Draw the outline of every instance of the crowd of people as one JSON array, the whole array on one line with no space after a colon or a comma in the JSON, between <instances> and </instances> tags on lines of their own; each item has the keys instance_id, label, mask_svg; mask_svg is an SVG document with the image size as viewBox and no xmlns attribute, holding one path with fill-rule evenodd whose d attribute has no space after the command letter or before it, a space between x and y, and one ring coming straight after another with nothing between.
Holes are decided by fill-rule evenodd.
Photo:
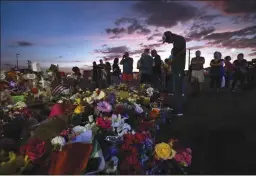
<instances>
[{"instance_id":1,"label":"crowd of people","mask_svg":"<svg viewBox=\"0 0 256 176\"><path fill-rule=\"evenodd\" d=\"M182 112L179 100L180 101L184 95L184 84L186 57L186 42L184 37L174 34L168 31L163 34L163 43L173 43L173 48L171 51L171 55L163 61L156 50L145 49L137 63L137 69L139 70L140 84L149 84L153 87L161 91L165 91L172 95L175 95L178 102L177 105L178 113ZM237 58L232 64L230 55L223 58L222 60L222 54L217 51L213 54L213 58L210 63L210 69L209 73L210 79L210 88L214 91L219 92L223 88L230 89L231 91L235 91L239 80L240 83L240 88L244 86L246 75L248 68L248 63L244 58L244 54L241 53L237 55ZM118 58L115 58L112 67L109 62L104 63L101 59L99 65L95 61L93 64L93 81L96 85L96 87L105 88L111 85L117 85L122 82L129 85L133 82L134 63L133 58L130 57L128 52L125 52L120 62ZM204 91L204 86L206 70L204 66L205 62L205 58L201 56L201 51L195 51L195 56L191 61L187 75L193 89L193 92L196 93ZM119 64L124 68L121 70Z\"/></svg>"}]
</instances>

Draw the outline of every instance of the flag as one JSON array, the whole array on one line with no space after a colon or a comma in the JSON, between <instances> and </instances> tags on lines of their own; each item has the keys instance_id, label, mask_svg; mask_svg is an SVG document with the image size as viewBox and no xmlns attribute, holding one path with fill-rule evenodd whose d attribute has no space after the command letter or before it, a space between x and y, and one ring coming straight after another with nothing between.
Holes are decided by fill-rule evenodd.
<instances>
[{"instance_id":1,"label":"flag","mask_svg":"<svg viewBox=\"0 0 256 176\"><path fill-rule=\"evenodd\" d=\"M66 86L61 83L62 82L56 79L51 83L52 93L53 97L55 95L61 94L64 90L70 88Z\"/></svg>"}]
</instances>

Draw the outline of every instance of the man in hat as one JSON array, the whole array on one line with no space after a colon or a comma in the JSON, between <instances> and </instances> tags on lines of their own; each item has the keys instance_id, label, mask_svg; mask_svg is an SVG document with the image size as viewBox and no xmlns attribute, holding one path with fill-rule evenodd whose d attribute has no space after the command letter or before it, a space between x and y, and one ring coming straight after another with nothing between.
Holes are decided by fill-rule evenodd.
<instances>
[{"instance_id":1,"label":"man in hat","mask_svg":"<svg viewBox=\"0 0 256 176\"><path fill-rule=\"evenodd\" d=\"M182 116L183 115L182 104L183 84L184 72L186 61L186 42L185 38L179 35L173 33L169 31L166 31L163 35L163 43L172 43L173 45L173 53L172 64L171 62L173 76L174 82L174 92L175 96L174 107L175 115L180 116Z\"/></svg>"}]
</instances>

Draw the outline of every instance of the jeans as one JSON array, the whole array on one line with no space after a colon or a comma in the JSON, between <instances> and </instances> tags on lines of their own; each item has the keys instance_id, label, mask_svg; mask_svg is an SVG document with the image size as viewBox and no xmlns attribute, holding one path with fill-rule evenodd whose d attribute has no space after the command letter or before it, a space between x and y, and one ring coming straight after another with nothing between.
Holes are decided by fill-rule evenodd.
<instances>
[{"instance_id":1,"label":"jeans","mask_svg":"<svg viewBox=\"0 0 256 176\"><path fill-rule=\"evenodd\" d=\"M215 88L220 89L221 87L222 76L211 76L210 86L212 89Z\"/></svg>"},{"instance_id":2,"label":"jeans","mask_svg":"<svg viewBox=\"0 0 256 176\"><path fill-rule=\"evenodd\" d=\"M177 73L173 73L173 84L174 102L173 106L176 112L178 113L182 113L183 111L183 98L182 94L184 93L184 86L183 82L184 78L184 72L183 70Z\"/></svg>"}]
</instances>

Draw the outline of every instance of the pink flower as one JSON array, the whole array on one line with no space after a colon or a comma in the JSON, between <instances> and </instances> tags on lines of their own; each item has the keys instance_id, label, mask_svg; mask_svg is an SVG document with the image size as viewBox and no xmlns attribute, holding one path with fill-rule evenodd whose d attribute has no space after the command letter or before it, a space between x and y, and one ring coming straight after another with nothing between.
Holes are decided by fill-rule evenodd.
<instances>
[{"instance_id":1,"label":"pink flower","mask_svg":"<svg viewBox=\"0 0 256 176\"><path fill-rule=\"evenodd\" d=\"M185 164L185 166L187 166L191 165L192 159L192 155L191 157L192 151L190 148L188 148L184 151L176 154L174 158L177 162L181 164Z\"/></svg>"}]
</instances>

